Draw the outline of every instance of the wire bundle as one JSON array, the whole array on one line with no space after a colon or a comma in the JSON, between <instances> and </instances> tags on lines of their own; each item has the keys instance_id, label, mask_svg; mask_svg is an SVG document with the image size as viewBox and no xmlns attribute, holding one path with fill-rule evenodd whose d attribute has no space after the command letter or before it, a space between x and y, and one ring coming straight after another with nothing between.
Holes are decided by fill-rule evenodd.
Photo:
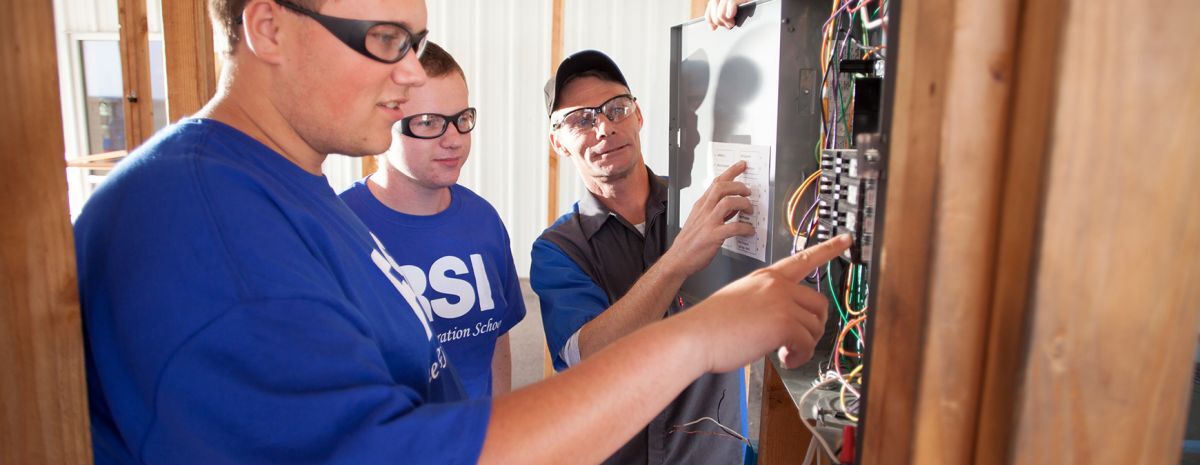
<instances>
[{"instance_id":1,"label":"wire bundle","mask_svg":"<svg viewBox=\"0 0 1200 465\"><path fill-rule=\"evenodd\" d=\"M888 9L888 0L833 0L829 17L821 27L821 101L822 121L814 155L820 168L824 150L852 148L851 131L854 81L857 75L842 72L841 61L849 59L886 59L886 36ZM830 263L809 277L819 291L827 294L838 316L835 346L828 361L822 363L823 373L814 385L801 398L800 403L822 387L837 391L836 414L857 423L863 368L862 359L866 346L866 322L869 315L869 268L863 264L846 263L840 267ZM787 224L794 238L793 250L797 251L807 245L817 228L818 189L821 173L819 169L809 174L791 196L787 204ZM817 432L815 426L806 420L805 424L815 435L804 464L816 458L815 450L817 445L837 464L833 449ZM823 421L820 410L815 407L811 417L819 426ZM800 218L796 217L802 206L807 206Z\"/></svg>"}]
</instances>

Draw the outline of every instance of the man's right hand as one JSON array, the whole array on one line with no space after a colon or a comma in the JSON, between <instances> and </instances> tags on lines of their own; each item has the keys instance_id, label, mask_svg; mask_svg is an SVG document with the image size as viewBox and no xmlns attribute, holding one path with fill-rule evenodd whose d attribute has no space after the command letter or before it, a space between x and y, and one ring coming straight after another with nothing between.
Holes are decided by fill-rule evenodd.
<instances>
[{"instance_id":1,"label":"man's right hand","mask_svg":"<svg viewBox=\"0 0 1200 465\"><path fill-rule=\"evenodd\" d=\"M735 20L738 6L750 0L709 0L705 12L705 18L711 29L715 30L719 27L723 27L729 29L735 27Z\"/></svg>"},{"instance_id":2,"label":"man's right hand","mask_svg":"<svg viewBox=\"0 0 1200 465\"><path fill-rule=\"evenodd\" d=\"M708 265L726 239L737 236L749 236L755 233L754 226L738 221L726 222L739 212L750 214L753 210L748 197L751 192L747 185L733 180L747 169L745 162L739 161L717 176L693 207L684 225L669 249L660 260L665 262L679 278L686 278Z\"/></svg>"},{"instance_id":3,"label":"man's right hand","mask_svg":"<svg viewBox=\"0 0 1200 465\"><path fill-rule=\"evenodd\" d=\"M706 355L708 372L726 372L743 366L773 350L777 350L784 366L794 368L810 359L824 330L828 311L828 300L817 291L801 284L806 275L846 250L851 244L850 236L842 235L761 269L728 285L682 314L676 317L699 347Z\"/></svg>"}]
</instances>

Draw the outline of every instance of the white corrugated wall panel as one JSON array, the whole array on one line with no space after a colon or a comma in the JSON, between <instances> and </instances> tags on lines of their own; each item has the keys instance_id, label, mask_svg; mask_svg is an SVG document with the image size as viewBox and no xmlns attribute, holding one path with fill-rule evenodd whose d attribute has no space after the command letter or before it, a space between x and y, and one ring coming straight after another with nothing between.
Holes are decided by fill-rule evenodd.
<instances>
[{"instance_id":1,"label":"white corrugated wall panel","mask_svg":"<svg viewBox=\"0 0 1200 465\"><path fill-rule=\"evenodd\" d=\"M518 272L522 276L528 275L532 242L546 226L547 164L548 145L541 88L549 73L549 65L552 4L550 0L428 0L430 38L449 51L463 67L467 77L471 104L479 109L479 123L473 134L472 152L459 181L481 195L495 206L509 231Z\"/></svg>"}]
</instances>

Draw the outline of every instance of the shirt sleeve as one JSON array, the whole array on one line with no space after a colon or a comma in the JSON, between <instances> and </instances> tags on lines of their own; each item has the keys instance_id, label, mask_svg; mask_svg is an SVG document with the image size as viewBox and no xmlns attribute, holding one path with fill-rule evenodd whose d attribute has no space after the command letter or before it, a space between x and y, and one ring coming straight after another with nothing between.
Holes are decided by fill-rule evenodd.
<instances>
[{"instance_id":1,"label":"shirt sleeve","mask_svg":"<svg viewBox=\"0 0 1200 465\"><path fill-rule=\"evenodd\" d=\"M152 402L153 420L140 445L143 463L239 464L364 464L387 463L432 464L473 464L478 460L490 414L490 399L482 399L445 403L427 403L423 397L428 386L406 386L395 381L379 347L363 323L333 303L279 299L232 306L176 349L160 374ZM424 367L429 362L417 356L411 363Z\"/></svg>"},{"instance_id":2,"label":"shirt sleeve","mask_svg":"<svg viewBox=\"0 0 1200 465\"><path fill-rule=\"evenodd\" d=\"M539 239L533 244L530 277L531 285L539 297L545 334L555 369L561 372L569 366L562 356L563 350L571 338L587 323L603 312L610 304L606 293L572 260L557 246L547 240Z\"/></svg>"},{"instance_id":3,"label":"shirt sleeve","mask_svg":"<svg viewBox=\"0 0 1200 465\"><path fill-rule=\"evenodd\" d=\"M572 367L579 363L581 358L580 354L579 343L580 331L577 330L575 333L570 336L563 348L558 354L562 359L567 367Z\"/></svg>"}]
</instances>

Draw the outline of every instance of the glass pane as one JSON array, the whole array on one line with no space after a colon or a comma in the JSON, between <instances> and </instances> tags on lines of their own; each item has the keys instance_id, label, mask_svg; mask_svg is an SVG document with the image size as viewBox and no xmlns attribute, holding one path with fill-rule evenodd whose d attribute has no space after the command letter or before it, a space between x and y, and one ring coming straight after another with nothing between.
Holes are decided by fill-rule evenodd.
<instances>
[{"instance_id":1,"label":"glass pane","mask_svg":"<svg viewBox=\"0 0 1200 465\"><path fill-rule=\"evenodd\" d=\"M81 40L81 52L83 67L85 106L88 146L89 153L98 153L126 149L125 138L122 75L119 46L117 40Z\"/></svg>"},{"instance_id":2,"label":"glass pane","mask_svg":"<svg viewBox=\"0 0 1200 465\"><path fill-rule=\"evenodd\" d=\"M151 80L152 98L152 113L155 131L165 127L168 122L168 115L166 107L166 97L165 70L163 46L162 41L154 40L149 42L149 50L150 54L149 59Z\"/></svg>"},{"instance_id":3,"label":"glass pane","mask_svg":"<svg viewBox=\"0 0 1200 465\"><path fill-rule=\"evenodd\" d=\"M99 153L125 149L124 118L122 74L119 43L115 40L85 40L80 42L83 65L85 109L87 115L88 153ZM151 84L151 111L155 130L163 128L168 122L166 103L165 69L162 40L151 40L149 44L149 57Z\"/></svg>"}]
</instances>

